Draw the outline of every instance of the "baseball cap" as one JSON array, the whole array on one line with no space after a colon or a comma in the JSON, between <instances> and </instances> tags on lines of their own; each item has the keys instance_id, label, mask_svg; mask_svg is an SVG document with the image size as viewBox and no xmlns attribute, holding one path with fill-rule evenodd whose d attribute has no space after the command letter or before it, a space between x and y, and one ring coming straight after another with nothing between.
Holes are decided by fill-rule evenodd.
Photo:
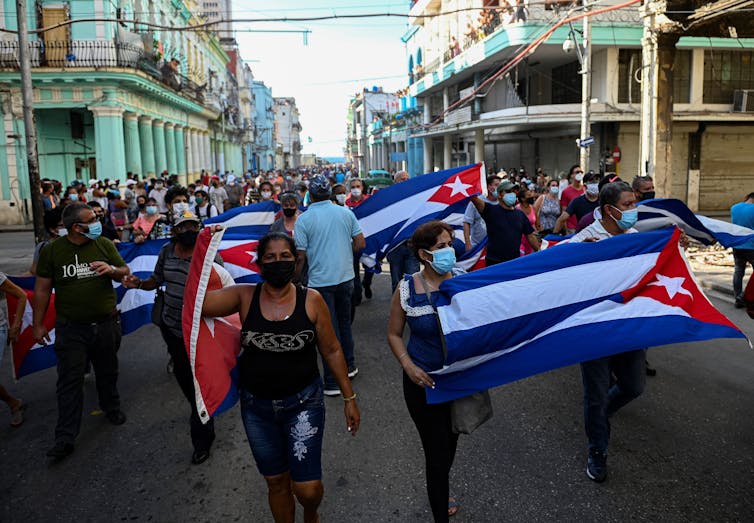
<instances>
[{"instance_id":1,"label":"baseball cap","mask_svg":"<svg viewBox=\"0 0 754 523\"><path fill-rule=\"evenodd\" d=\"M89 186L92 186L97 184L100 182L96 179L90 179L89 182Z\"/></svg>"},{"instance_id":2,"label":"baseball cap","mask_svg":"<svg viewBox=\"0 0 754 523\"><path fill-rule=\"evenodd\" d=\"M173 225L176 226L186 222L191 221L198 223L201 223L198 217L189 211L184 211L179 215L175 217Z\"/></svg>"},{"instance_id":3,"label":"baseball cap","mask_svg":"<svg viewBox=\"0 0 754 523\"><path fill-rule=\"evenodd\" d=\"M496 190L496 192L498 195L504 192L509 191L517 187L518 187L518 185L513 183L509 180L503 180L498 186Z\"/></svg>"},{"instance_id":4,"label":"baseball cap","mask_svg":"<svg viewBox=\"0 0 754 523\"><path fill-rule=\"evenodd\" d=\"M130 186L135 184L137 183L136 181L132 179L128 179L125 183L126 186Z\"/></svg>"},{"instance_id":5,"label":"baseball cap","mask_svg":"<svg viewBox=\"0 0 754 523\"><path fill-rule=\"evenodd\" d=\"M330 196L331 192L331 188L329 180L324 176L320 174L317 174L310 179L309 187L309 191L311 195L318 198Z\"/></svg>"},{"instance_id":6,"label":"baseball cap","mask_svg":"<svg viewBox=\"0 0 754 523\"><path fill-rule=\"evenodd\" d=\"M230 183L235 182L236 178L233 174L231 174L227 176L227 182Z\"/></svg>"}]
</instances>

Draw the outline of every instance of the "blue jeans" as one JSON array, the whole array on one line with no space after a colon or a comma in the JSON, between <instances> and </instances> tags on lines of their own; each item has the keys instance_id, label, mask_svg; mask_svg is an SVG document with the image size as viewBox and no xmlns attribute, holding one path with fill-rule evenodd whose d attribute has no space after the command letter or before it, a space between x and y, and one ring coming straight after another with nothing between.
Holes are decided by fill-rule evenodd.
<instances>
[{"instance_id":1,"label":"blue jeans","mask_svg":"<svg viewBox=\"0 0 754 523\"><path fill-rule=\"evenodd\" d=\"M646 350L642 349L581 363L584 394L584 422L590 450L606 451L609 443L610 431L609 419L615 412L640 395L644 390L646 378L645 362ZM613 373L616 379L615 383L611 385Z\"/></svg>"},{"instance_id":2,"label":"blue jeans","mask_svg":"<svg viewBox=\"0 0 754 523\"><path fill-rule=\"evenodd\" d=\"M274 476L290 471L292 481L301 482L321 479L321 454L325 420L325 409L322 382L318 377L314 382L296 394L277 400L261 399L242 388L240 401L242 418L250 446L259 472L264 476Z\"/></svg>"},{"instance_id":3,"label":"blue jeans","mask_svg":"<svg viewBox=\"0 0 754 523\"><path fill-rule=\"evenodd\" d=\"M419 271L419 262L410 250L405 242L392 250L387 256L390 267L392 290L394 291L404 274L413 274Z\"/></svg>"},{"instance_id":4,"label":"blue jeans","mask_svg":"<svg viewBox=\"0 0 754 523\"><path fill-rule=\"evenodd\" d=\"M355 368L354 347L351 324L351 304L354 282L350 280L336 285L316 288L326 302L336 336L341 346L349 372ZM323 360L324 389L338 389L337 384L327 364Z\"/></svg>"},{"instance_id":5,"label":"blue jeans","mask_svg":"<svg viewBox=\"0 0 754 523\"><path fill-rule=\"evenodd\" d=\"M733 249L734 263L733 286L735 300L743 300L743 276L744 278L747 263L751 264L754 268L754 250L744 249Z\"/></svg>"}]
</instances>

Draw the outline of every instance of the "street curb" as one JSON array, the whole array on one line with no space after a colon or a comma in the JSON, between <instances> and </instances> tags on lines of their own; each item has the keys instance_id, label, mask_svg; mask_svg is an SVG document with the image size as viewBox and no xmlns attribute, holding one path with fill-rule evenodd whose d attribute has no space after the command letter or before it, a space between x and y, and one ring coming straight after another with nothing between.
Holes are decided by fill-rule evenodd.
<instances>
[{"instance_id":1,"label":"street curb","mask_svg":"<svg viewBox=\"0 0 754 523\"><path fill-rule=\"evenodd\" d=\"M735 301L732 295L730 288L726 287L715 282L710 281L702 279L699 279L701 287L708 291L710 291L707 293L716 298L727 302L731 304L735 304Z\"/></svg>"}]
</instances>

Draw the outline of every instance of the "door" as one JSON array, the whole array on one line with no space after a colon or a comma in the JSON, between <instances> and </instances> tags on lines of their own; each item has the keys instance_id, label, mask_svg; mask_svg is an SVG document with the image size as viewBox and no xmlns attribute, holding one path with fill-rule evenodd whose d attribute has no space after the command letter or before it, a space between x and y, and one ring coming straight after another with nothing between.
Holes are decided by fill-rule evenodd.
<instances>
[{"instance_id":1,"label":"door","mask_svg":"<svg viewBox=\"0 0 754 523\"><path fill-rule=\"evenodd\" d=\"M46 65L50 67L64 67L66 63L66 57L69 51L69 26L65 25L42 33L42 38L44 42ZM68 20L67 8L63 7L42 7L42 27L50 27L62 23Z\"/></svg>"}]
</instances>

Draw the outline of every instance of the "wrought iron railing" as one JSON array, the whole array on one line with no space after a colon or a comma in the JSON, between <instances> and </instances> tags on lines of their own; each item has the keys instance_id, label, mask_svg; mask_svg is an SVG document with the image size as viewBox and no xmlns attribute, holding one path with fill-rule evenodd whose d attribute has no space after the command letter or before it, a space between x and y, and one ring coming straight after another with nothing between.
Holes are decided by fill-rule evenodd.
<instances>
[{"instance_id":1,"label":"wrought iron railing","mask_svg":"<svg viewBox=\"0 0 754 523\"><path fill-rule=\"evenodd\" d=\"M206 85L200 85L177 72L167 69L155 58L154 54L146 52L143 46L137 44L113 41L95 40L48 41L36 40L29 42L29 54L32 68L44 67L69 69L80 68L123 68L139 70L149 75L164 85L200 103L204 103ZM0 41L0 69L19 69L19 46L17 41Z\"/></svg>"}]
</instances>

